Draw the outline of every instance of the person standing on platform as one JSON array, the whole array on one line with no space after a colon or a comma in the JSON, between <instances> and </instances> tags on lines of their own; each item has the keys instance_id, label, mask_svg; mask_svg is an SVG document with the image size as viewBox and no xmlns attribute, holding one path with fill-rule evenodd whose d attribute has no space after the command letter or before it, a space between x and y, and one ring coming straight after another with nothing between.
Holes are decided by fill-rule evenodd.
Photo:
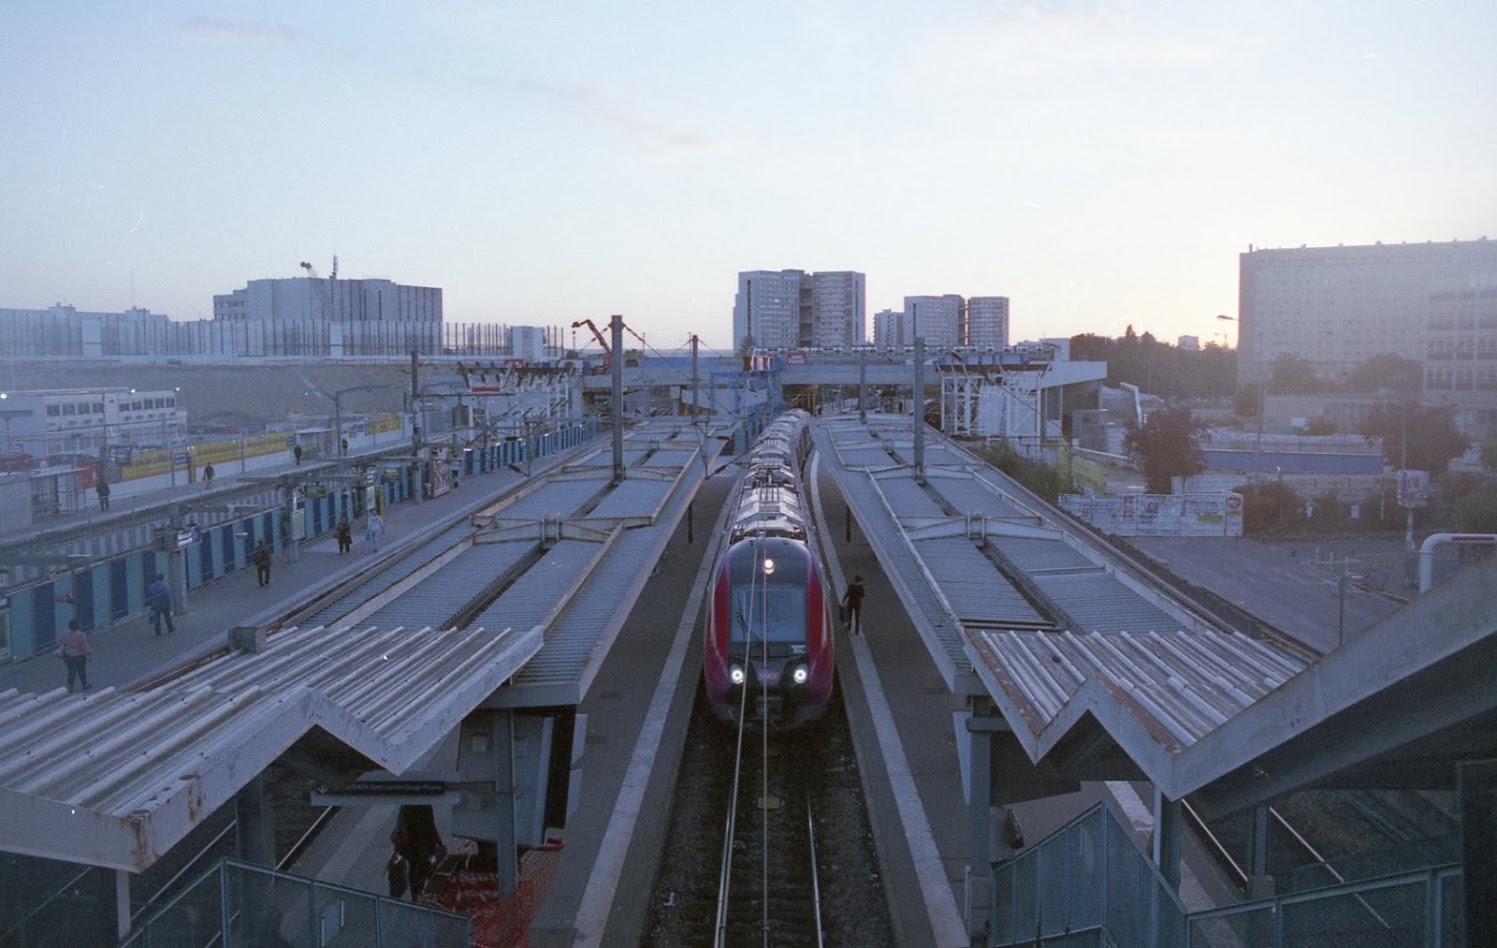
<instances>
[{"instance_id":1,"label":"person standing on platform","mask_svg":"<svg viewBox=\"0 0 1497 948\"><path fill-rule=\"evenodd\" d=\"M168 634L175 632L172 614L172 595L163 573L158 572L155 576L155 580L147 586L145 602L150 612L153 628L156 636L160 637L162 620L165 620Z\"/></svg>"},{"instance_id":2,"label":"person standing on platform","mask_svg":"<svg viewBox=\"0 0 1497 948\"><path fill-rule=\"evenodd\" d=\"M856 635L861 633L861 608L865 593L862 575L855 575L853 581L848 587L842 600L846 611L846 621L850 634Z\"/></svg>"},{"instance_id":3,"label":"person standing on platform","mask_svg":"<svg viewBox=\"0 0 1497 948\"><path fill-rule=\"evenodd\" d=\"M378 552L379 548L383 525L382 519L378 513L371 511L368 518L366 533L366 537L372 545L373 551Z\"/></svg>"},{"instance_id":4,"label":"person standing on platform","mask_svg":"<svg viewBox=\"0 0 1497 948\"><path fill-rule=\"evenodd\" d=\"M67 691L72 694L75 679L81 682L82 689L86 691L90 689L87 673L87 663L92 649L87 635L82 628L80 619L74 618L69 621L68 629L58 640L59 649L67 672Z\"/></svg>"},{"instance_id":5,"label":"person standing on platform","mask_svg":"<svg viewBox=\"0 0 1497 948\"><path fill-rule=\"evenodd\" d=\"M203 469L204 490L212 489L213 482L215 475L215 470L212 464L207 464Z\"/></svg>"},{"instance_id":6,"label":"person standing on platform","mask_svg":"<svg viewBox=\"0 0 1497 948\"><path fill-rule=\"evenodd\" d=\"M293 446L294 461L296 465L300 465L302 458L302 448L299 443Z\"/></svg>"},{"instance_id":7,"label":"person standing on platform","mask_svg":"<svg viewBox=\"0 0 1497 948\"><path fill-rule=\"evenodd\" d=\"M100 510L107 512L110 506L110 500L111 488L104 475L101 474L96 489Z\"/></svg>"},{"instance_id":8,"label":"person standing on platform","mask_svg":"<svg viewBox=\"0 0 1497 948\"><path fill-rule=\"evenodd\" d=\"M266 540L262 538L252 552L251 559L256 568L257 579L260 587L267 587L270 583L270 575L272 559L272 553Z\"/></svg>"},{"instance_id":9,"label":"person standing on platform","mask_svg":"<svg viewBox=\"0 0 1497 948\"><path fill-rule=\"evenodd\" d=\"M351 551L352 543L351 526L346 518L341 518L338 524L335 533L338 544L338 551L339 555L346 553Z\"/></svg>"}]
</instances>

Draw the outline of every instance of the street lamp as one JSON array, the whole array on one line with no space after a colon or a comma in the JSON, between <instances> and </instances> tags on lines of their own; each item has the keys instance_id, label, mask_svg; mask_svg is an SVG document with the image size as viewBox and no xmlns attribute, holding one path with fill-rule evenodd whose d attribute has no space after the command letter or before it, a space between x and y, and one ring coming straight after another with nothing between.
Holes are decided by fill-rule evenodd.
<instances>
[{"instance_id":1,"label":"street lamp","mask_svg":"<svg viewBox=\"0 0 1497 948\"><path fill-rule=\"evenodd\" d=\"M1256 361L1256 352L1253 373L1257 381L1258 392L1257 407L1257 432L1255 452L1255 466L1253 483L1257 484L1263 472L1262 446L1266 409L1266 374L1261 365ZM1241 360L1241 336L1239 331L1237 353L1239 377L1241 377L1243 366ZM1237 318L1223 314L1217 314L1216 320L1226 322L1238 322Z\"/></svg>"},{"instance_id":2,"label":"street lamp","mask_svg":"<svg viewBox=\"0 0 1497 948\"><path fill-rule=\"evenodd\" d=\"M5 427L5 440L4 451L9 452L12 446L11 429L11 423L14 418L29 417L34 413L31 409L0 409L0 418L3 418ZM0 399L6 398L5 393L0 393Z\"/></svg>"},{"instance_id":3,"label":"street lamp","mask_svg":"<svg viewBox=\"0 0 1497 948\"><path fill-rule=\"evenodd\" d=\"M1341 574L1337 581L1339 602L1338 615L1338 647L1342 644L1344 635L1345 606L1346 602L1346 588L1348 583L1355 584L1362 582L1364 577L1360 575Z\"/></svg>"},{"instance_id":4,"label":"street lamp","mask_svg":"<svg viewBox=\"0 0 1497 948\"><path fill-rule=\"evenodd\" d=\"M332 399L335 407L335 431L336 449L340 458L346 455L341 425L341 397L350 393L388 388L390 386L383 384L373 384L346 388L330 393L317 389L317 393Z\"/></svg>"}]
</instances>

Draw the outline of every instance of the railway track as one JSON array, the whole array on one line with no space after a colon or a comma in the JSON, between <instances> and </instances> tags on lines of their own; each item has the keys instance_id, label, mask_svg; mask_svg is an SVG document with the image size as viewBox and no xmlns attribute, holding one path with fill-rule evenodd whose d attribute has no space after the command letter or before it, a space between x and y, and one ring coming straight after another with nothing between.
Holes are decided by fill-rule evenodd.
<instances>
[{"instance_id":1,"label":"railway track","mask_svg":"<svg viewBox=\"0 0 1497 948\"><path fill-rule=\"evenodd\" d=\"M693 713L677 782L670 827L663 849L643 941L660 946L745 945L893 944L892 932L845 715L838 700L818 725L765 741L752 727L742 738L741 771L738 733L714 717L700 694Z\"/></svg>"},{"instance_id":2,"label":"railway track","mask_svg":"<svg viewBox=\"0 0 1497 948\"><path fill-rule=\"evenodd\" d=\"M743 943L824 945L815 835L815 820L800 742L771 736L768 730L740 722L736 732L732 783L726 806L713 942L719 948Z\"/></svg>"}]
</instances>

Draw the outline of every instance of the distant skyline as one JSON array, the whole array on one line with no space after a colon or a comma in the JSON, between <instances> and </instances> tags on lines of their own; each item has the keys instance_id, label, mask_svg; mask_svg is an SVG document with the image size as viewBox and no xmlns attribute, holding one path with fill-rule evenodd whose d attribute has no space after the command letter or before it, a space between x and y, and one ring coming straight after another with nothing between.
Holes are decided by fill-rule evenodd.
<instances>
[{"instance_id":1,"label":"distant skyline","mask_svg":"<svg viewBox=\"0 0 1497 948\"><path fill-rule=\"evenodd\" d=\"M657 350L675 351L696 331L710 347L731 348L733 296L740 270L855 270L867 275L868 317L913 295L1009 296L1012 339L1142 330L1218 341L1237 310L1238 253L1257 247L1497 239L1496 3L1468 0L1416 5L1386 0L1270 0L1254 3L1048 2L653 4L350 3L125 1L96 5L17 0L0 19L0 170L0 307L117 311L136 305L180 319L210 319L213 298L256 279L303 276L299 261L346 275L443 288L446 320L556 326L617 312Z\"/></svg>"}]
</instances>

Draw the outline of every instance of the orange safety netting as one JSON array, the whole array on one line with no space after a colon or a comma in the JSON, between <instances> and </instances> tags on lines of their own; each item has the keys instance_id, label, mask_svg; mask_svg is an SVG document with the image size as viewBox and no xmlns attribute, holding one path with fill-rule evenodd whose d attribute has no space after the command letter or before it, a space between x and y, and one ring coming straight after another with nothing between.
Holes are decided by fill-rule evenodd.
<instances>
[{"instance_id":1,"label":"orange safety netting","mask_svg":"<svg viewBox=\"0 0 1497 948\"><path fill-rule=\"evenodd\" d=\"M517 891L506 895L499 895L497 872L467 869L461 857L452 857L457 863L446 872L439 870L438 876L445 876L445 883L438 894L432 891L436 886L429 887L421 902L469 917L472 925L473 945L477 948L524 948L527 944L527 929L549 891L564 842L550 837L544 845L527 851L519 858Z\"/></svg>"}]
</instances>

